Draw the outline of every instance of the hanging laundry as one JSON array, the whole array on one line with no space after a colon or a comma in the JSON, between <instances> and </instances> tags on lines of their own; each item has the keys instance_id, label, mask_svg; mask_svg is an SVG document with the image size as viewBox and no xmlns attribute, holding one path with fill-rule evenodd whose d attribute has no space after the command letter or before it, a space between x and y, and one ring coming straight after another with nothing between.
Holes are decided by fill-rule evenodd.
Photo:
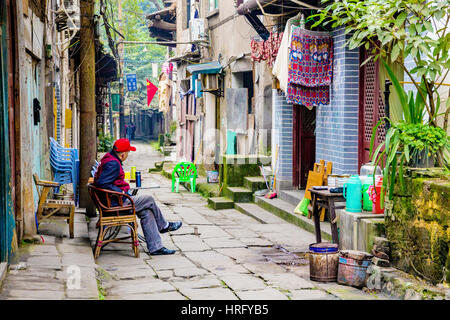
<instances>
[{"instance_id":1,"label":"hanging laundry","mask_svg":"<svg viewBox=\"0 0 450 320\"><path fill-rule=\"evenodd\" d=\"M252 38L251 45L252 52L251 57L252 61L258 62L265 61L269 67L272 67L276 59L283 37L283 33L275 33L271 32L269 38L265 41L257 41Z\"/></svg>"},{"instance_id":2,"label":"hanging laundry","mask_svg":"<svg viewBox=\"0 0 450 320\"><path fill-rule=\"evenodd\" d=\"M288 73L287 103L302 104L310 108L314 106L325 105L329 104L330 98L330 89L332 78L333 44L331 36L326 32L322 32L312 31L301 28L296 28L293 32L292 37Z\"/></svg>"},{"instance_id":3,"label":"hanging laundry","mask_svg":"<svg viewBox=\"0 0 450 320\"><path fill-rule=\"evenodd\" d=\"M163 73L161 73L159 79L159 86L158 90L159 94L158 98L159 100L159 111L164 113L166 115L170 108L170 100L172 88L172 84L170 79L169 79L167 74Z\"/></svg>"},{"instance_id":4,"label":"hanging laundry","mask_svg":"<svg viewBox=\"0 0 450 320\"><path fill-rule=\"evenodd\" d=\"M300 22L300 14L290 19L286 22L286 26L284 31L279 49L273 66L272 73L279 81L280 85L280 89L286 93L287 89L288 81L288 75L289 57L292 31L295 26Z\"/></svg>"},{"instance_id":5,"label":"hanging laundry","mask_svg":"<svg viewBox=\"0 0 450 320\"><path fill-rule=\"evenodd\" d=\"M162 65L162 72L166 73L167 75L171 75L169 74L173 71L174 65L173 67L173 63L169 62L164 62Z\"/></svg>"},{"instance_id":6,"label":"hanging laundry","mask_svg":"<svg viewBox=\"0 0 450 320\"><path fill-rule=\"evenodd\" d=\"M152 76L155 80L158 76L159 67L158 63L152 63Z\"/></svg>"}]
</instances>

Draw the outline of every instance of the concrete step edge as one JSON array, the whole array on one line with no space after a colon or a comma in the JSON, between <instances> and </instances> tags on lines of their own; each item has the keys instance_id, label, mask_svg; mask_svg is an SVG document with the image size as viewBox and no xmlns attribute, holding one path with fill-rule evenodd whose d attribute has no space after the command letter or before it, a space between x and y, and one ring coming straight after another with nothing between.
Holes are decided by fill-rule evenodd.
<instances>
[{"instance_id":1,"label":"concrete step edge","mask_svg":"<svg viewBox=\"0 0 450 320\"><path fill-rule=\"evenodd\" d=\"M315 232L314 220L308 218L301 215L296 214L293 212L295 207L284 201L286 203L293 209L288 211L288 210L280 206L276 206L273 200L283 201L279 199L266 199L263 197L258 197L254 196L254 201L257 205L266 210L276 215L284 220L312 233L316 233ZM321 233L322 241L331 241L331 228L329 222L321 222Z\"/></svg>"}]
</instances>

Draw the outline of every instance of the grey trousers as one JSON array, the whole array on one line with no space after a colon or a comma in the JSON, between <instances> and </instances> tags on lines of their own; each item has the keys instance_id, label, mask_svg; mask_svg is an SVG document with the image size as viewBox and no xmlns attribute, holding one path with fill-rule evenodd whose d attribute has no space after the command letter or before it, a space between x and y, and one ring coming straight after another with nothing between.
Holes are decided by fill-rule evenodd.
<instances>
[{"instance_id":1,"label":"grey trousers","mask_svg":"<svg viewBox=\"0 0 450 320\"><path fill-rule=\"evenodd\" d=\"M139 195L135 196L132 196L135 206L136 215L140 218L141 225L146 241L147 247L150 253L160 249L163 247L161 238L159 230L160 231L168 226L168 222L164 218L160 209L157 205L153 197L149 195Z\"/></svg>"}]
</instances>

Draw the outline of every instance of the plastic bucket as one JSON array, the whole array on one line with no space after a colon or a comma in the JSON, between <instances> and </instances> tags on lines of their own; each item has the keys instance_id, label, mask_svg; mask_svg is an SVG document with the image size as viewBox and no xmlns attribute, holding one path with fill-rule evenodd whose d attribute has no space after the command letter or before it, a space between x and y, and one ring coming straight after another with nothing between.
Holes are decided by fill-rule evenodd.
<instances>
[{"instance_id":1,"label":"plastic bucket","mask_svg":"<svg viewBox=\"0 0 450 320\"><path fill-rule=\"evenodd\" d=\"M336 282L337 278L339 250L338 249L338 244L326 242L320 243L314 243L309 246L310 252L309 251L310 273L310 280L314 281L325 282Z\"/></svg>"},{"instance_id":2,"label":"plastic bucket","mask_svg":"<svg viewBox=\"0 0 450 320\"><path fill-rule=\"evenodd\" d=\"M361 288L365 286L368 276L367 269L371 264L372 255L365 252L356 251L350 250L346 250L339 253L339 259L337 281L340 284Z\"/></svg>"},{"instance_id":3,"label":"plastic bucket","mask_svg":"<svg viewBox=\"0 0 450 320\"><path fill-rule=\"evenodd\" d=\"M219 172L217 171L207 171L207 183L218 183L219 181Z\"/></svg>"}]
</instances>

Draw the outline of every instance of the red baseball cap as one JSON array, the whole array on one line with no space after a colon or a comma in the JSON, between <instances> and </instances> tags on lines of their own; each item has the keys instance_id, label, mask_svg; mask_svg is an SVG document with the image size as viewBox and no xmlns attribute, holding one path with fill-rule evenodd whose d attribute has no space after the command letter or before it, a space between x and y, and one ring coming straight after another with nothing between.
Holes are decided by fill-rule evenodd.
<instances>
[{"instance_id":1,"label":"red baseball cap","mask_svg":"<svg viewBox=\"0 0 450 320\"><path fill-rule=\"evenodd\" d=\"M120 152L132 151L136 151L136 149L135 147L130 145L130 143L128 139L123 138L115 141L114 146L115 151Z\"/></svg>"}]
</instances>

